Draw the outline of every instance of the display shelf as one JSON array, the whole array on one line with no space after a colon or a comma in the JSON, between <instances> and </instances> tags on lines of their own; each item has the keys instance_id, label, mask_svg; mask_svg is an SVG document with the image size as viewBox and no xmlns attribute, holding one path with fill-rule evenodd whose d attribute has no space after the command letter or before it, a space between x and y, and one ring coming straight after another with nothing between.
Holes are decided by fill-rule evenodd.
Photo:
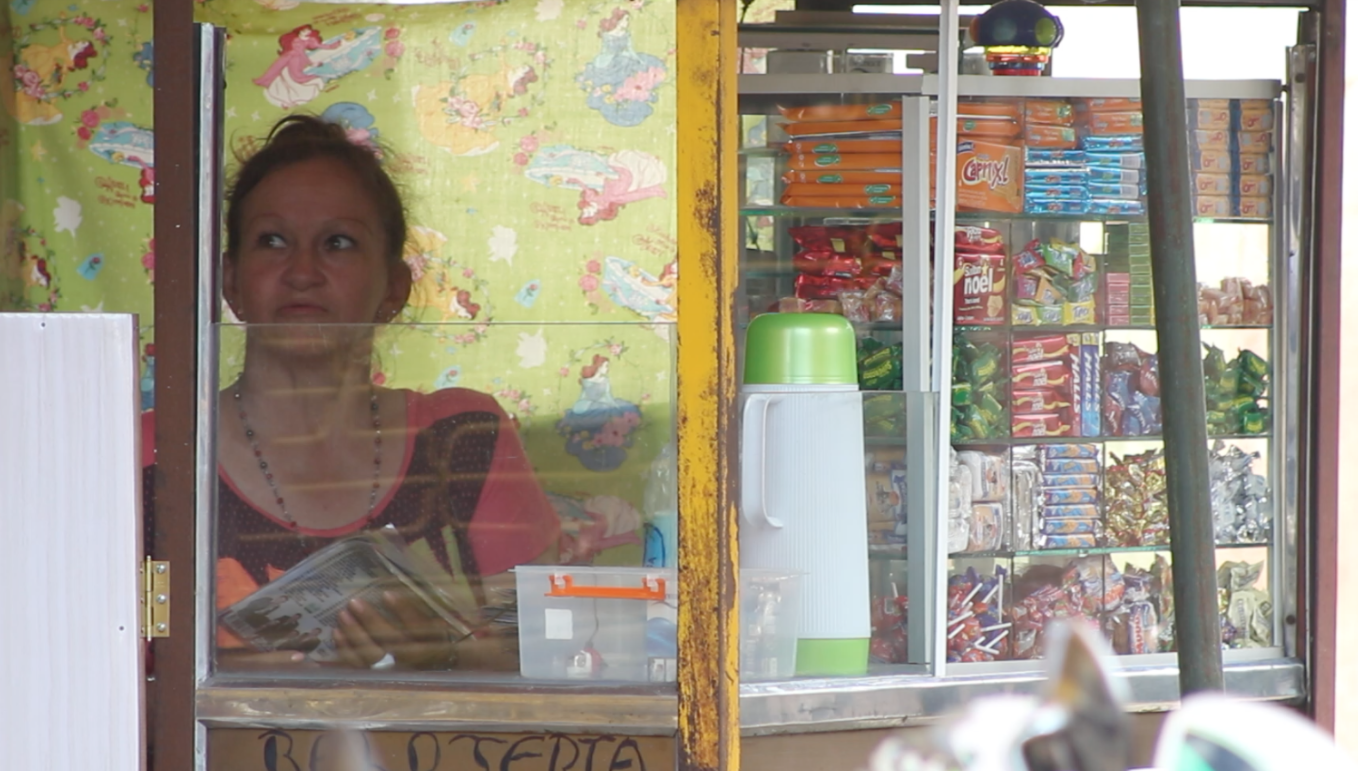
<instances>
[{"instance_id":1,"label":"display shelf","mask_svg":"<svg viewBox=\"0 0 1358 771\"><path fill-rule=\"evenodd\" d=\"M950 442L956 447L988 447L1014 445L1079 444L1147 442L1148 443L1163 442L1163 435L1145 435L1143 436L1102 436L1090 437L1072 436L1050 437L1002 437L978 439L956 440ZM1259 434L1208 434L1208 440L1240 441L1245 440L1268 440L1272 438L1272 432Z\"/></svg>"},{"instance_id":2,"label":"display shelf","mask_svg":"<svg viewBox=\"0 0 1358 771\"><path fill-rule=\"evenodd\" d=\"M759 97L778 96L813 98L854 94L895 94L936 96L938 89L938 76L853 73L831 74L743 74L738 77L742 113L748 113L752 103L765 101ZM999 78L991 76L960 75L956 79L960 98L986 97L1087 98L1140 97L1140 80L1124 78ZM1186 98L1251 99L1276 99L1282 91L1277 80L1185 80Z\"/></svg>"},{"instance_id":3,"label":"display shelf","mask_svg":"<svg viewBox=\"0 0 1358 771\"><path fill-rule=\"evenodd\" d=\"M1171 546L1167 543L1156 545L1112 546L1076 548L1018 550L1004 550L977 552L958 552L949 554L949 560L968 559L1007 559L1041 557L1077 557L1146 552L1168 552ZM1258 542L1242 543L1216 543L1216 549L1234 549L1271 547L1271 542Z\"/></svg>"},{"instance_id":4,"label":"display shelf","mask_svg":"<svg viewBox=\"0 0 1358 771\"><path fill-rule=\"evenodd\" d=\"M795 207L779 205L752 205L739 208L740 216L767 216L779 218L828 219L862 222L874 222L895 221L901 219L900 207L857 208ZM1073 214L1049 213L1021 213L956 211L953 217L958 224L1000 222L1058 222L1139 223L1148 221L1146 215L1077 213ZM1231 217L1194 217L1193 222L1200 224L1271 224L1272 220L1263 218Z\"/></svg>"}]
</instances>

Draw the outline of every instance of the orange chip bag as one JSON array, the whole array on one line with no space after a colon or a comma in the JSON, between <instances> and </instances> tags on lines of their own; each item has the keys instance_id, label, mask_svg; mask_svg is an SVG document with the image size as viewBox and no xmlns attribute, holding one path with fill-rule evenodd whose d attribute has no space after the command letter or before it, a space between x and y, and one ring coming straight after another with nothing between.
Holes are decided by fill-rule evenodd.
<instances>
[{"instance_id":1,"label":"orange chip bag","mask_svg":"<svg viewBox=\"0 0 1358 771\"><path fill-rule=\"evenodd\" d=\"M1029 123L1024 130L1023 137L1025 145L1031 148L1054 149L1075 149L1078 145L1078 137L1074 128L1063 126L1033 124Z\"/></svg>"},{"instance_id":2,"label":"orange chip bag","mask_svg":"<svg viewBox=\"0 0 1358 771\"><path fill-rule=\"evenodd\" d=\"M794 183L787 185L784 191L785 196L833 197L872 196L897 196L901 194L901 184L830 184L808 183Z\"/></svg>"},{"instance_id":3,"label":"orange chip bag","mask_svg":"<svg viewBox=\"0 0 1358 771\"><path fill-rule=\"evenodd\" d=\"M900 184L902 179L901 171L872 171L850 170L817 171L803 170L788 170L782 176L782 181L788 184L801 183L808 183L826 185L851 184Z\"/></svg>"},{"instance_id":4,"label":"orange chip bag","mask_svg":"<svg viewBox=\"0 0 1358 771\"><path fill-rule=\"evenodd\" d=\"M989 100L987 101L969 101L959 102L957 106L957 113L960 118L1000 118L1018 121L1022 115L1018 102L1011 100Z\"/></svg>"},{"instance_id":5,"label":"orange chip bag","mask_svg":"<svg viewBox=\"0 0 1358 771\"><path fill-rule=\"evenodd\" d=\"M1088 133L1097 136L1120 135L1138 135L1143 133L1144 127L1143 113L1139 112L1114 112L1092 113L1081 123Z\"/></svg>"},{"instance_id":6,"label":"orange chip bag","mask_svg":"<svg viewBox=\"0 0 1358 771\"><path fill-rule=\"evenodd\" d=\"M1026 100L1024 104L1024 115L1026 123L1069 126L1073 124L1075 116L1073 107L1067 102L1055 100Z\"/></svg>"},{"instance_id":7,"label":"orange chip bag","mask_svg":"<svg viewBox=\"0 0 1358 771\"><path fill-rule=\"evenodd\" d=\"M898 101L871 104L831 104L789 108L778 107L783 117L793 121L804 122L854 121L878 120L890 117L900 117L902 104Z\"/></svg>"},{"instance_id":8,"label":"orange chip bag","mask_svg":"<svg viewBox=\"0 0 1358 771\"><path fill-rule=\"evenodd\" d=\"M1111 97L1107 98L1087 98L1074 100L1073 105L1077 113L1084 113L1137 111L1141 110L1141 99L1133 97L1126 98L1118 97Z\"/></svg>"},{"instance_id":9,"label":"orange chip bag","mask_svg":"<svg viewBox=\"0 0 1358 771\"><path fill-rule=\"evenodd\" d=\"M849 153L848 154L792 155L787 157L788 169L803 171L831 169L874 170L900 169L902 160L900 155L887 154Z\"/></svg>"},{"instance_id":10,"label":"orange chip bag","mask_svg":"<svg viewBox=\"0 0 1358 771\"><path fill-rule=\"evenodd\" d=\"M792 137L866 134L900 132L902 125L902 120L887 120L836 121L791 123L783 124L783 130Z\"/></svg>"},{"instance_id":11,"label":"orange chip bag","mask_svg":"<svg viewBox=\"0 0 1358 771\"><path fill-rule=\"evenodd\" d=\"M1017 138L1023 132L1020 123L1016 120L1004 118L980 117L960 117L957 123L957 133L959 137L978 138L1007 139ZM937 144L937 125L936 118L931 118L930 129L931 144Z\"/></svg>"},{"instance_id":12,"label":"orange chip bag","mask_svg":"<svg viewBox=\"0 0 1358 771\"><path fill-rule=\"evenodd\" d=\"M783 150L791 154L831 154L854 153L892 153L899 155L902 151L902 141L889 139L849 139L847 140L831 140L823 141L809 140L791 141L783 144Z\"/></svg>"},{"instance_id":13,"label":"orange chip bag","mask_svg":"<svg viewBox=\"0 0 1358 771\"><path fill-rule=\"evenodd\" d=\"M882 196L850 195L829 197L821 196L788 195L784 194L781 199L782 204L789 207L853 209L899 207L901 203L899 196Z\"/></svg>"}]
</instances>

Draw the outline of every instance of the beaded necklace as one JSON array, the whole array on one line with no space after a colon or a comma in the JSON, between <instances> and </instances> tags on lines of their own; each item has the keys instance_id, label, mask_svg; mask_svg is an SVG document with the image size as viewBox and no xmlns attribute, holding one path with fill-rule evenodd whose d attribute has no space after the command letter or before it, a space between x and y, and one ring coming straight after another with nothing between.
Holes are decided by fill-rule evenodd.
<instances>
[{"instance_id":1,"label":"beaded necklace","mask_svg":"<svg viewBox=\"0 0 1358 771\"><path fill-rule=\"evenodd\" d=\"M256 433L250 424L247 413L244 408L240 389L238 384L232 393L243 429L261 473L275 497L275 502L289 528L295 531L300 528L290 513L273 473L261 450ZM376 392L370 389L370 410L372 417L374 454L373 459L373 477L366 514L371 515L374 510L380 485L379 479L382 460L382 445L380 412Z\"/></svg>"}]
</instances>

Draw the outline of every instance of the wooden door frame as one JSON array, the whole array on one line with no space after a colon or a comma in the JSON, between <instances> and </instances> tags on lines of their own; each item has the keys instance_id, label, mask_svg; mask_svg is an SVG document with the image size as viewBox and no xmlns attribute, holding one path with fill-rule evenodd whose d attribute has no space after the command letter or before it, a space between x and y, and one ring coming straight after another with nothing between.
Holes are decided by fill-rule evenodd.
<instances>
[{"instance_id":1,"label":"wooden door frame","mask_svg":"<svg viewBox=\"0 0 1358 771\"><path fill-rule=\"evenodd\" d=\"M737 143L735 0L676 0L678 129L677 200L681 202L678 230L679 254L678 392L679 494L685 516L680 518L679 565L681 591L677 762L680 771L713 771L739 768L738 660L736 604L735 405L734 301L736 281L736 153ZM153 295L157 361L155 446L160 450L154 482L157 517L148 548L155 557L175 563L170 636L153 643L154 676L148 688L148 728L152 771L184 771L195 767L197 726L195 711L196 542L197 350L196 126L198 118L193 0L163 0L155 9L156 74L153 101L157 163L154 231L159 255Z\"/></svg>"}]
</instances>

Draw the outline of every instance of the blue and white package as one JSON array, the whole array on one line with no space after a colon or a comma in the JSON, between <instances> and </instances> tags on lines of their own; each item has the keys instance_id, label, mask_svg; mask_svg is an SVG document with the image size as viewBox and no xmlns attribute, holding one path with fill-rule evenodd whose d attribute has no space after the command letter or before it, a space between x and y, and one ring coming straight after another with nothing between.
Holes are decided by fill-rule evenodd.
<instances>
[{"instance_id":1,"label":"blue and white package","mask_svg":"<svg viewBox=\"0 0 1358 771\"><path fill-rule=\"evenodd\" d=\"M1025 164L1029 166L1052 165L1060 166L1075 165L1083 165L1086 161L1086 154L1083 150L1028 148L1025 152Z\"/></svg>"},{"instance_id":2,"label":"blue and white package","mask_svg":"<svg viewBox=\"0 0 1358 771\"><path fill-rule=\"evenodd\" d=\"M1143 149L1142 135L1127 134L1125 135L1109 135L1101 136L1093 135L1085 136L1082 141L1082 148L1088 152L1114 151L1118 150L1139 151Z\"/></svg>"},{"instance_id":3,"label":"blue and white package","mask_svg":"<svg viewBox=\"0 0 1358 771\"><path fill-rule=\"evenodd\" d=\"M1139 169L1144 168L1144 152L1089 152L1085 154L1089 165L1108 167L1118 167L1132 169Z\"/></svg>"},{"instance_id":4,"label":"blue and white package","mask_svg":"<svg viewBox=\"0 0 1358 771\"><path fill-rule=\"evenodd\" d=\"M1089 171L1084 168L1047 168L1035 169L1029 168L1024 171L1024 181L1025 189L1034 186L1048 185L1057 186L1084 185L1089 180Z\"/></svg>"},{"instance_id":5,"label":"blue and white package","mask_svg":"<svg viewBox=\"0 0 1358 771\"><path fill-rule=\"evenodd\" d=\"M1090 197L1090 192L1087 186L1081 185L1052 186L1048 185L1027 185L1025 189L1025 199L1083 200Z\"/></svg>"},{"instance_id":6,"label":"blue and white package","mask_svg":"<svg viewBox=\"0 0 1358 771\"><path fill-rule=\"evenodd\" d=\"M1074 200L1025 197L1024 208L1026 214L1083 214L1088 213L1088 200Z\"/></svg>"},{"instance_id":7,"label":"blue and white package","mask_svg":"<svg viewBox=\"0 0 1358 771\"><path fill-rule=\"evenodd\" d=\"M1139 185L1142 180L1142 171L1137 169L1126 169L1115 167L1089 166L1088 171L1088 181L1092 183L1098 183L1128 185Z\"/></svg>"},{"instance_id":8,"label":"blue and white package","mask_svg":"<svg viewBox=\"0 0 1358 771\"><path fill-rule=\"evenodd\" d=\"M1146 193L1141 185L1125 185L1113 183L1091 182L1087 187L1089 197L1136 200Z\"/></svg>"},{"instance_id":9,"label":"blue and white package","mask_svg":"<svg viewBox=\"0 0 1358 771\"><path fill-rule=\"evenodd\" d=\"M1088 203L1087 213L1099 215L1124 215L1135 216L1144 214L1144 206L1140 200L1103 199L1091 198Z\"/></svg>"}]
</instances>

